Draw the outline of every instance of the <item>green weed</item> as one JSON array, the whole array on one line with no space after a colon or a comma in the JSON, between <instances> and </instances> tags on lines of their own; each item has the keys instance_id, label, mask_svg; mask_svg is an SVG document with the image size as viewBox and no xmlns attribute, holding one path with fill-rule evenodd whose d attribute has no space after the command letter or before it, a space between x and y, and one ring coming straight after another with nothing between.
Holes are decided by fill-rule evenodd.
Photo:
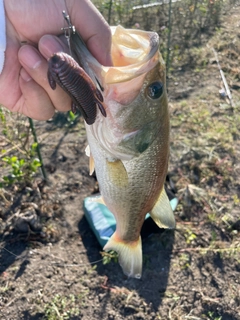
<instances>
[{"instance_id":1,"label":"green weed","mask_svg":"<svg viewBox=\"0 0 240 320\"><path fill-rule=\"evenodd\" d=\"M222 318L222 316L217 316L216 317L215 312L211 311L210 310L207 314L209 318L209 320L221 320Z\"/></svg>"},{"instance_id":2,"label":"green weed","mask_svg":"<svg viewBox=\"0 0 240 320\"><path fill-rule=\"evenodd\" d=\"M186 269L190 268L191 263L190 256L190 255L186 253L182 253L179 258L179 263L182 269Z\"/></svg>"},{"instance_id":3,"label":"green weed","mask_svg":"<svg viewBox=\"0 0 240 320\"><path fill-rule=\"evenodd\" d=\"M20 182L22 181L29 182L36 173L41 165L40 160L36 157L28 159L24 158L19 158L16 156L7 156L2 158L3 162L5 163L4 167L8 169L8 175L3 176L2 178L3 182L0 182L0 188L2 188L10 185L16 182Z\"/></svg>"},{"instance_id":4,"label":"green weed","mask_svg":"<svg viewBox=\"0 0 240 320\"><path fill-rule=\"evenodd\" d=\"M240 203L240 199L237 194L234 194L233 197L233 201L235 206L238 206Z\"/></svg>"},{"instance_id":5,"label":"green weed","mask_svg":"<svg viewBox=\"0 0 240 320\"><path fill-rule=\"evenodd\" d=\"M71 111L70 110L67 114L67 120L68 126L72 126L76 124L79 117L79 114L78 113L74 113Z\"/></svg>"},{"instance_id":6,"label":"green weed","mask_svg":"<svg viewBox=\"0 0 240 320\"><path fill-rule=\"evenodd\" d=\"M195 234L189 229L187 229L184 235L185 236L185 240L187 244L191 244L197 237L196 234Z\"/></svg>"},{"instance_id":7,"label":"green weed","mask_svg":"<svg viewBox=\"0 0 240 320\"><path fill-rule=\"evenodd\" d=\"M74 316L77 317L80 315L80 306L83 306L85 302L85 297L88 291L83 294L75 295L71 294L67 296L64 296L59 294L55 295L53 299L48 303L45 305L44 310L44 319L47 320L67 320Z\"/></svg>"},{"instance_id":8,"label":"green weed","mask_svg":"<svg viewBox=\"0 0 240 320\"><path fill-rule=\"evenodd\" d=\"M215 212L210 212L207 216L209 221L212 223L215 223L217 219L216 214Z\"/></svg>"},{"instance_id":9,"label":"green weed","mask_svg":"<svg viewBox=\"0 0 240 320\"><path fill-rule=\"evenodd\" d=\"M108 252L101 252L101 254L103 258L103 263L104 265L108 264L113 261L115 263L119 262L118 261L118 254L114 251L110 251Z\"/></svg>"},{"instance_id":10,"label":"green weed","mask_svg":"<svg viewBox=\"0 0 240 320\"><path fill-rule=\"evenodd\" d=\"M0 178L0 188L4 188L16 183L20 183L29 184L38 171L41 166L41 163L39 159L38 148L38 143L34 142L29 124L25 118L20 116L17 117L12 115L8 110L0 107L0 122L2 133L2 147L0 158L0 164L3 168L3 172Z\"/></svg>"}]
</instances>

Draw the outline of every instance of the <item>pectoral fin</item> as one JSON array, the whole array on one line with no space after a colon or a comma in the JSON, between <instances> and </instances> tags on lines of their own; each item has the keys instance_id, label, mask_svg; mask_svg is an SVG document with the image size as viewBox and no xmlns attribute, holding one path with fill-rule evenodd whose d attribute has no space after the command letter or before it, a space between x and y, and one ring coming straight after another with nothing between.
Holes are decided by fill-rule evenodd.
<instances>
[{"instance_id":1,"label":"pectoral fin","mask_svg":"<svg viewBox=\"0 0 240 320\"><path fill-rule=\"evenodd\" d=\"M172 229L175 228L175 220L174 216L169 200L167 196L164 187L155 205L151 211L150 214L152 218L155 222L160 228L168 228Z\"/></svg>"},{"instance_id":2,"label":"pectoral fin","mask_svg":"<svg viewBox=\"0 0 240 320\"><path fill-rule=\"evenodd\" d=\"M141 238L140 236L138 240L134 242L125 242L118 238L116 231L109 240L105 246L104 249L106 251L115 250L118 254L118 259L123 271L128 277L141 278L142 270L142 249Z\"/></svg>"},{"instance_id":3,"label":"pectoral fin","mask_svg":"<svg viewBox=\"0 0 240 320\"><path fill-rule=\"evenodd\" d=\"M89 175L92 175L95 169L94 158L93 160L92 154L90 154L89 163Z\"/></svg>"},{"instance_id":4,"label":"pectoral fin","mask_svg":"<svg viewBox=\"0 0 240 320\"><path fill-rule=\"evenodd\" d=\"M89 158L89 175L92 175L95 169L94 159L93 159L90 149L89 144L85 149L85 153Z\"/></svg>"}]
</instances>

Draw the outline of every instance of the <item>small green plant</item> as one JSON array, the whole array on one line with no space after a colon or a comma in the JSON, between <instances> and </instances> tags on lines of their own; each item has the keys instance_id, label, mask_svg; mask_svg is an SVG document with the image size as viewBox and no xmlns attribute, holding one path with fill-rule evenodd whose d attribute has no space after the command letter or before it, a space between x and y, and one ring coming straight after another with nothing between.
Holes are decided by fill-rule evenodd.
<instances>
[{"instance_id":1,"label":"small green plant","mask_svg":"<svg viewBox=\"0 0 240 320\"><path fill-rule=\"evenodd\" d=\"M107 252L101 252L101 254L103 258L103 263L104 265L108 264L112 261L116 263L118 262L118 254L114 251L111 251Z\"/></svg>"},{"instance_id":2,"label":"small green plant","mask_svg":"<svg viewBox=\"0 0 240 320\"><path fill-rule=\"evenodd\" d=\"M67 120L69 125L75 125L77 120L79 116L78 113L75 113L71 111L69 111L67 115Z\"/></svg>"},{"instance_id":3,"label":"small green plant","mask_svg":"<svg viewBox=\"0 0 240 320\"><path fill-rule=\"evenodd\" d=\"M236 206L240 204L240 199L236 193L235 195L234 193L233 198L234 205L236 205Z\"/></svg>"},{"instance_id":4,"label":"small green plant","mask_svg":"<svg viewBox=\"0 0 240 320\"><path fill-rule=\"evenodd\" d=\"M4 188L16 183L22 183L29 184L38 171L40 166L43 169L39 147L36 138L36 133L34 127L33 121L23 116L13 114L4 108L0 107L0 121L2 137L2 147L0 158L0 165L3 169L0 178L0 188Z\"/></svg>"},{"instance_id":5,"label":"small green plant","mask_svg":"<svg viewBox=\"0 0 240 320\"><path fill-rule=\"evenodd\" d=\"M5 110L1 107L0 108L0 122L2 125L2 133L4 136L8 136L7 123L7 115L11 114L10 113L9 111Z\"/></svg>"},{"instance_id":6,"label":"small green plant","mask_svg":"<svg viewBox=\"0 0 240 320\"><path fill-rule=\"evenodd\" d=\"M191 231L193 230L187 229L184 235L185 237L186 242L187 244L191 244L197 237L196 234L195 234Z\"/></svg>"},{"instance_id":7,"label":"small green plant","mask_svg":"<svg viewBox=\"0 0 240 320\"><path fill-rule=\"evenodd\" d=\"M180 255L179 259L179 263L182 269L186 269L190 268L191 262L190 255L185 253L184 253Z\"/></svg>"},{"instance_id":8,"label":"small green plant","mask_svg":"<svg viewBox=\"0 0 240 320\"><path fill-rule=\"evenodd\" d=\"M212 311L208 311L207 315L208 315L209 318L207 319L212 320L221 320L222 318L222 316L215 316L215 313Z\"/></svg>"},{"instance_id":9,"label":"small green plant","mask_svg":"<svg viewBox=\"0 0 240 320\"><path fill-rule=\"evenodd\" d=\"M29 157L23 157L19 158L18 156L6 156L2 158L3 162L5 163L5 167L8 171L8 174L3 176L2 179L3 180L0 184L0 188L5 187L3 186L8 186L16 182L19 182L24 181L29 182L36 173L41 165L40 161L37 157L33 156L35 155L35 146L32 145L29 153Z\"/></svg>"},{"instance_id":10,"label":"small green plant","mask_svg":"<svg viewBox=\"0 0 240 320\"><path fill-rule=\"evenodd\" d=\"M215 242L217 238L217 235L215 231L213 230L212 229L211 236L211 246L214 246Z\"/></svg>"},{"instance_id":11,"label":"small green plant","mask_svg":"<svg viewBox=\"0 0 240 320\"><path fill-rule=\"evenodd\" d=\"M215 223L217 218L216 213L217 212L211 212L208 214L208 218L211 223Z\"/></svg>"},{"instance_id":12,"label":"small green plant","mask_svg":"<svg viewBox=\"0 0 240 320\"><path fill-rule=\"evenodd\" d=\"M80 304L79 297L75 296L72 293L68 296L63 296L59 294L58 294L54 296L53 300L45 305L44 310L44 319L47 320L67 320L75 316L79 316L80 312L79 305Z\"/></svg>"}]
</instances>

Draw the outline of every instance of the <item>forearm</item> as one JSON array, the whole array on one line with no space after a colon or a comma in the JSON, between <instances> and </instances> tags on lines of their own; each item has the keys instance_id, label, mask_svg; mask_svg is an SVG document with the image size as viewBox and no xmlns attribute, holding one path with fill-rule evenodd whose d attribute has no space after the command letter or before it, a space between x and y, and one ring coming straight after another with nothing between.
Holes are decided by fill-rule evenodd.
<instances>
[{"instance_id":1,"label":"forearm","mask_svg":"<svg viewBox=\"0 0 240 320\"><path fill-rule=\"evenodd\" d=\"M0 0L0 74L2 71L3 67L5 58L6 42L6 29L5 18L4 5L3 0Z\"/></svg>"}]
</instances>

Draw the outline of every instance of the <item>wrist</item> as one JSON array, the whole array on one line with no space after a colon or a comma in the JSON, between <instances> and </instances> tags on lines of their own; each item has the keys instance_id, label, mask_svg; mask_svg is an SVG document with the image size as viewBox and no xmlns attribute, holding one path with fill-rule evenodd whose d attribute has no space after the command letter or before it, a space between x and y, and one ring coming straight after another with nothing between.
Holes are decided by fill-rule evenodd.
<instances>
[{"instance_id":1,"label":"wrist","mask_svg":"<svg viewBox=\"0 0 240 320\"><path fill-rule=\"evenodd\" d=\"M3 0L0 0L0 74L1 74L4 64L5 57L6 43L6 29L5 16L4 5Z\"/></svg>"}]
</instances>

